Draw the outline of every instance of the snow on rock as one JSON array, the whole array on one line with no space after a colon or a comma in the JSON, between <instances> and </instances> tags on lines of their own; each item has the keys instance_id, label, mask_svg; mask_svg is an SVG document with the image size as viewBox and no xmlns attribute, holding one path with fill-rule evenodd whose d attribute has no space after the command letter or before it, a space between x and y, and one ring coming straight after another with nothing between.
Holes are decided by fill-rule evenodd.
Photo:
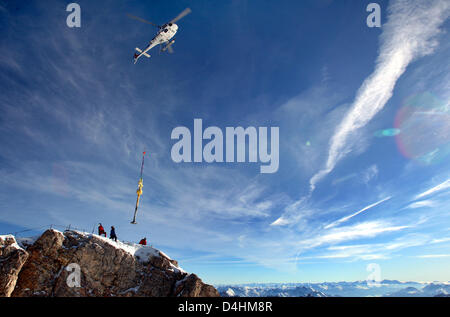
<instances>
[{"instance_id":1,"label":"snow on rock","mask_svg":"<svg viewBox=\"0 0 450 317\"><path fill-rule=\"evenodd\" d=\"M236 295L234 291L232 290L234 289L228 288L227 292L226 290L226 295L229 297L235 297Z\"/></svg>"},{"instance_id":2,"label":"snow on rock","mask_svg":"<svg viewBox=\"0 0 450 317\"><path fill-rule=\"evenodd\" d=\"M32 237L17 237L15 238L17 242L20 247L26 250L29 246L33 245L35 241L40 237L38 236L34 236Z\"/></svg>"},{"instance_id":3,"label":"snow on rock","mask_svg":"<svg viewBox=\"0 0 450 317\"><path fill-rule=\"evenodd\" d=\"M73 229L72 233L73 232L83 237L90 238L94 237L101 240L106 243L116 248L118 248L134 256L139 262L143 264L147 264L151 258L156 257L162 257L168 260L170 264L171 270L187 273L183 269L179 267L177 261L173 260L163 252L154 248L150 246L145 246L140 244L136 244L129 242L114 241L114 240L101 236L95 234L77 231Z\"/></svg>"},{"instance_id":4,"label":"snow on rock","mask_svg":"<svg viewBox=\"0 0 450 317\"><path fill-rule=\"evenodd\" d=\"M17 242L14 236L12 235L0 235L0 246L1 244L10 246L12 248L18 249L22 249L22 248Z\"/></svg>"},{"instance_id":5,"label":"snow on rock","mask_svg":"<svg viewBox=\"0 0 450 317\"><path fill-rule=\"evenodd\" d=\"M13 235L1 235L0 240L0 297L6 297L10 296L14 289L16 285L19 273L26 260L28 259L29 254L23 249L18 245Z\"/></svg>"}]
</instances>

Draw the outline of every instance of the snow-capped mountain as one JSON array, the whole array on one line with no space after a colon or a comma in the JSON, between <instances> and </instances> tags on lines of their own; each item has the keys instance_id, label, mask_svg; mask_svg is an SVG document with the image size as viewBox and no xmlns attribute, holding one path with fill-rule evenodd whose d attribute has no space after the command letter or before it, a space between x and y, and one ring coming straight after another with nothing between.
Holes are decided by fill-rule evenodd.
<instances>
[{"instance_id":1,"label":"snow-capped mountain","mask_svg":"<svg viewBox=\"0 0 450 317\"><path fill-rule=\"evenodd\" d=\"M372 286L365 281L345 282L307 283L262 284L234 285L218 285L216 286L221 296L226 297L306 297L310 296L315 297L408 297L422 297L449 296L450 292L450 283L431 283L409 282L402 282L395 280L383 280L376 286Z\"/></svg>"},{"instance_id":2,"label":"snow-capped mountain","mask_svg":"<svg viewBox=\"0 0 450 317\"><path fill-rule=\"evenodd\" d=\"M409 287L387 295L391 297L429 297L442 296L446 296L450 295L450 284L435 283L431 283L421 288Z\"/></svg>"},{"instance_id":3,"label":"snow-capped mountain","mask_svg":"<svg viewBox=\"0 0 450 317\"><path fill-rule=\"evenodd\" d=\"M227 297L326 297L325 294L310 287L306 286L288 286L284 285L280 287L249 286L220 286L217 288L222 297Z\"/></svg>"}]
</instances>

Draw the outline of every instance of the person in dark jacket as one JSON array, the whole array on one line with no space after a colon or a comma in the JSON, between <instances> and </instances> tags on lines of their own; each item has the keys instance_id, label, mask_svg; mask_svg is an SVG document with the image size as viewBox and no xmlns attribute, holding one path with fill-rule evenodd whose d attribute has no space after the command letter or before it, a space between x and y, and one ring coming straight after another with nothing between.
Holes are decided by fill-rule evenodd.
<instances>
[{"instance_id":1,"label":"person in dark jacket","mask_svg":"<svg viewBox=\"0 0 450 317\"><path fill-rule=\"evenodd\" d=\"M110 236L110 240L111 239L117 242L117 237L116 235L114 226L111 226Z\"/></svg>"},{"instance_id":2,"label":"person in dark jacket","mask_svg":"<svg viewBox=\"0 0 450 317\"><path fill-rule=\"evenodd\" d=\"M98 233L100 236L103 235L106 237L107 237L106 233L101 223L99 223L98 232Z\"/></svg>"},{"instance_id":3,"label":"person in dark jacket","mask_svg":"<svg viewBox=\"0 0 450 317\"><path fill-rule=\"evenodd\" d=\"M139 244L144 245L144 246L147 245L146 237L144 237L144 238L140 240Z\"/></svg>"}]
</instances>

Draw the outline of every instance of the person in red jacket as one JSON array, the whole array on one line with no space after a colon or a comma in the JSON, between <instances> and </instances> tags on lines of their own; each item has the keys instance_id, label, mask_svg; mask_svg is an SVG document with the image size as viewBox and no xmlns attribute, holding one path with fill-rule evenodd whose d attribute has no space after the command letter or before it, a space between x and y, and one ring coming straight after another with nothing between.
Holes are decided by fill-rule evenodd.
<instances>
[{"instance_id":1,"label":"person in red jacket","mask_svg":"<svg viewBox=\"0 0 450 317\"><path fill-rule=\"evenodd\" d=\"M143 245L147 245L146 237L144 237L144 238L140 240L139 244Z\"/></svg>"},{"instance_id":2,"label":"person in red jacket","mask_svg":"<svg viewBox=\"0 0 450 317\"><path fill-rule=\"evenodd\" d=\"M106 233L101 223L99 223L98 232L98 233L100 236L103 235L106 237L107 237Z\"/></svg>"}]
</instances>

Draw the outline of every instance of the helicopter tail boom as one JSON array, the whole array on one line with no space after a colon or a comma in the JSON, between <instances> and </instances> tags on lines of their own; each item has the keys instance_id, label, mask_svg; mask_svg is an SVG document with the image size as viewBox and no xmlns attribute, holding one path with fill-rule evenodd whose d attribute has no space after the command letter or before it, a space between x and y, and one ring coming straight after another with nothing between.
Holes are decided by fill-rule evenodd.
<instances>
[{"instance_id":1,"label":"helicopter tail boom","mask_svg":"<svg viewBox=\"0 0 450 317\"><path fill-rule=\"evenodd\" d=\"M136 47L136 51L140 53L139 54L137 53L134 54L134 64L136 64L137 60L142 56L146 56L148 58L152 57L144 51L143 51L140 49Z\"/></svg>"}]
</instances>

